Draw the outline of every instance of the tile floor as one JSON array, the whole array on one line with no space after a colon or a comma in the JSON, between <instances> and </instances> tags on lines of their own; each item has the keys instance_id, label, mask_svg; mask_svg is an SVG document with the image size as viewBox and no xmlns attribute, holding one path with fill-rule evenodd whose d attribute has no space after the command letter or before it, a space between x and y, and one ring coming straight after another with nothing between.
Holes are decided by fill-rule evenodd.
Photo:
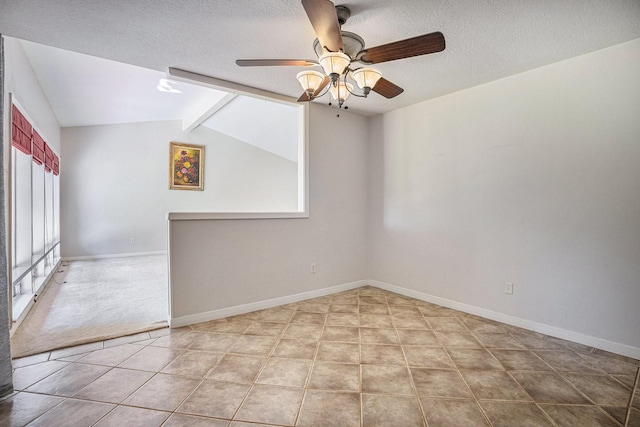
<instances>
[{"instance_id":1,"label":"tile floor","mask_svg":"<svg viewBox=\"0 0 640 427\"><path fill-rule=\"evenodd\" d=\"M15 393L0 401L0 426L213 426L217 427L280 426L584 426L640 426L640 392L632 392L638 380L638 361L494 322L368 286L342 293L175 330L165 329L13 360Z\"/></svg>"}]
</instances>

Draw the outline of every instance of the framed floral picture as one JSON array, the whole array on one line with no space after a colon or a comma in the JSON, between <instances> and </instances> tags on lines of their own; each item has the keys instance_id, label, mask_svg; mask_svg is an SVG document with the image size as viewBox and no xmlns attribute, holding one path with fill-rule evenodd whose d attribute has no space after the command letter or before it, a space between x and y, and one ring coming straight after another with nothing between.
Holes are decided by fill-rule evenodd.
<instances>
[{"instance_id":1,"label":"framed floral picture","mask_svg":"<svg viewBox=\"0 0 640 427\"><path fill-rule=\"evenodd\" d=\"M204 191L204 146L195 145L176 142L170 142L170 149L169 188L180 190L195 190Z\"/></svg>"}]
</instances>

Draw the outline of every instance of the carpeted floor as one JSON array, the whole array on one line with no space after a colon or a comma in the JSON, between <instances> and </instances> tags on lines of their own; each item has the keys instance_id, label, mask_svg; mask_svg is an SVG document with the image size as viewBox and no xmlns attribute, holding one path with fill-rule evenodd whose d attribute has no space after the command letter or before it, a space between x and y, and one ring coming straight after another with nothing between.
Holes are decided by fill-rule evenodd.
<instances>
[{"instance_id":1,"label":"carpeted floor","mask_svg":"<svg viewBox=\"0 0 640 427\"><path fill-rule=\"evenodd\" d=\"M167 326L168 308L166 255L147 256L67 262L54 277L11 339L12 356L16 358L61 348L142 332Z\"/></svg>"}]
</instances>

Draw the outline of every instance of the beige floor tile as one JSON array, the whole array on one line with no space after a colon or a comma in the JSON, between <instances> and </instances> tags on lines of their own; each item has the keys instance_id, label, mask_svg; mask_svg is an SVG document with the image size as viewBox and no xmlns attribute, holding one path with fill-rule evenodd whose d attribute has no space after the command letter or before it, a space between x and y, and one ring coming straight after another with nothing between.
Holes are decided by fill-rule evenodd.
<instances>
[{"instance_id":1,"label":"beige floor tile","mask_svg":"<svg viewBox=\"0 0 640 427\"><path fill-rule=\"evenodd\" d=\"M221 332L235 334L242 334L252 325L253 321L248 319L219 319L208 324L204 330L211 332ZM269 321L268 319L255 319L260 320ZM193 327L197 329L197 325Z\"/></svg>"},{"instance_id":2,"label":"beige floor tile","mask_svg":"<svg viewBox=\"0 0 640 427\"><path fill-rule=\"evenodd\" d=\"M549 418L533 403L510 402L490 401L480 401L480 406L484 409L485 413L494 427L511 427L515 426L522 427L552 427L553 425Z\"/></svg>"},{"instance_id":3,"label":"beige floor tile","mask_svg":"<svg viewBox=\"0 0 640 427\"><path fill-rule=\"evenodd\" d=\"M23 426L39 416L53 407L61 403L64 399L61 397L24 392L20 392L1 400L0 401L0 425L14 427Z\"/></svg>"},{"instance_id":4,"label":"beige floor tile","mask_svg":"<svg viewBox=\"0 0 640 427\"><path fill-rule=\"evenodd\" d=\"M249 384L242 384L222 382L207 379L206 378L175 412L227 419L231 419L238 409L245 398L251 387Z\"/></svg>"},{"instance_id":5,"label":"beige floor tile","mask_svg":"<svg viewBox=\"0 0 640 427\"><path fill-rule=\"evenodd\" d=\"M101 418L116 406L111 404L71 399L67 399L59 405L44 414L28 425L35 427L72 426L77 427L87 426L88 427L93 425Z\"/></svg>"},{"instance_id":6,"label":"beige floor tile","mask_svg":"<svg viewBox=\"0 0 640 427\"><path fill-rule=\"evenodd\" d=\"M329 312L330 304L327 300L327 302L303 302L298 305L296 309L300 312L319 313L325 313ZM319 299L309 300L312 301L319 301Z\"/></svg>"},{"instance_id":7,"label":"beige floor tile","mask_svg":"<svg viewBox=\"0 0 640 427\"><path fill-rule=\"evenodd\" d=\"M191 344L189 349L221 353L226 351L240 338L241 334L235 334L212 332L205 332L198 340Z\"/></svg>"},{"instance_id":8,"label":"beige floor tile","mask_svg":"<svg viewBox=\"0 0 640 427\"><path fill-rule=\"evenodd\" d=\"M288 339L282 338L271 355L277 357L283 357L299 359L314 359L318 345L318 341L314 340L292 339Z\"/></svg>"},{"instance_id":9,"label":"beige floor tile","mask_svg":"<svg viewBox=\"0 0 640 427\"><path fill-rule=\"evenodd\" d=\"M161 427L227 427L230 423L225 420L189 415L173 413ZM252 427L256 427L258 426L252 425Z\"/></svg>"},{"instance_id":10,"label":"beige floor tile","mask_svg":"<svg viewBox=\"0 0 640 427\"><path fill-rule=\"evenodd\" d=\"M386 295L387 303L391 306L415 306L419 301L412 298L407 297L391 293Z\"/></svg>"},{"instance_id":11,"label":"beige floor tile","mask_svg":"<svg viewBox=\"0 0 640 427\"><path fill-rule=\"evenodd\" d=\"M118 366L119 367L129 369L145 370L146 371L157 372L161 370L186 350L158 347L153 347L149 346L144 348L127 359Z\"/></svg>"},{"instance_id":12,"label":"beige floor tile","mask_svg":"<svg viewBox=\"0 0 640 427\"><path fill-rule=\"evenodd\" d=\"M296 312L291 319L291 323L298 323L320 325L324 325L326 318L326 314L321 313Z\"/></svg>"},{"instance_id":13,"label":"beige floor tile","mask_svg":"<svg viewBox=\"0 0 640 427\"><path fill-rule=\"evenodd\" d=\"M454 317L427 317L426 319L431 327L435 331L458 331L467 332L467 329L460 320Z\"/></svg>"},{"instance_id":14,"label":"beige floor tile","mask_svg":"<svg viewBox=\"0 0 640 427\"><path fill-rule=\"evenodd\" d=\"M323 330L323 325L308 324L304 324L300 323L298 324L289 324L285 330L282 336L283 338L292 339L312 339L319 340Z\"/></svg>"},{"instance_id":15,"label":"beige floor tile","mask_svg":"<svg viewBox=\"0 0 640 427\"><path fill-rule=\"evenodd\" d=\"M482 347L475 337L470 332L458 331L436 331L435 334L441 343L446 347L454 347L477 348Z\"/></svg>"},{"instance_id":16,"label":"beige floor tile","mask_svg":"<svg viewBox=\"0 0 640 427\"><path fill-rule=\"evenodd\" d=\"M233 353L252 355L267 356L270 354L278 340L276 337L264 336L242 335L228 350L228 352Z\"/></svg>"},{"instance_id":17,"label":"beige floor tile","mask_svg":"<svg viewBox=\"0 0 640 427\"><path fill-rule=\"evenodd\" d=\"M125 344L116 346L94 351L77 360L82 363L103 365L112 367L116 366L137 352L143 349L142 346L131 344Z\"/></svg>"},{"instance_id":18,"label":"beige floor tile","mask_svg":"<svg viewBox=\"0 0 640 427\"><path fill-rule=\"evenodd\" d=\"M360 363L360 346L359 344L328 341L320 341L319 347L317 353L316 360L324 361L348 363Z\"/></svg>"},{"instance_id":19,"label":"beige floor tile","mask_svg":"<svg viewBox=\"0 0 640 427\"><path fill-rule=\"evenodd\" d=\"M575 387L598 405L613 406L627 406L631 395L631 389L627 388L607 375L593 375L577 373L563 373L562 377L567 380Z\"/></svg>"},{"instance_id":20,"label":"beige floor tile","mask_svg":"<svg viewBox=\"0 0 640 427\"><path fill-rule=\"evenodd\" d=\"M436 368L445 368L443 369L455 368L455 366L448 354L443 348L437 347L405 345L402 346L409 366L415 367Z\"/></svg>"},{"instance_id":21,"label":"beige floor tile","mask_svg":"<svg viewBox=\"0 0 640 427\"><path fill-rule=\"evenodd\" d=\"M326 323L327 325L348 326L359 326L359 315L355 313L328 313Z\"/></svg>"},{"instance_id":22,"label":"beige floor tile","mask_svg":"<svg viewBox=\"0 0 640 427\"><path fill-rule=\"evenodd\" d=\"M359 312L357 304L346 304L332 303L329 308L329 312L332 313L357 313Z\"/></svg>"},{"instance_id":23,"label":"beige floor tile","mask_svg":"<svg viewBox=\"0 0 640 427\"><path fill-rule=\"evenodd\" d=\"M623 407L609 407L603 406L599 407L608 414L608 415L619 423L624 426L627 415L627 409L629 408Z\"/></svg>"},{"instance_id":24,"label":"beige floor tile","mask_svg":"<svg viewBox=\"0 0 640 427\"><path fill-rule=\"evenodd\" d=\"M70 362L65 362L54 360L26 366L14 370L13 377L13 385L15 390L23 390L52 374L67 366Z\"/></svg>"},{"instance_id":25,"label":"beige floor tile","mask_svg":"<svg viewBox=\"0 0 640 427\"><path fill-rule=\"evenodd\" d=\"M118 406L111 412L96 424L96 427L107 427L136 426L159 426L169 417L170 413L148 409L123 406Z\"/></svg>"},{"instance_id":26,"label":"beige floor tile","mask_svg":"<svg viewBox=\"0 0 640 427\"><path fill-rule=\"evenodd\" d=\"M436 335L430 330L399 329L397 331L400 341L401 345L417 345L436 346L440 346L440 343L436 337Z\"/></svg>"},{"instance_id":27,"label":"beige floor tile","mask_svg":"<svg viewBox=\"0 0 640 427\"><path fill-rule=\"evenodd\" d=\"M384 328L393 328L392 318L390 315L378 314L370 314L367 313L359 315L360 321L359 325L363 327Z\"/></svg>"},{"instance_id":28,"label":"beige floor tile","mask_svg":"<svg viewBox=\"0 0 640 427\"><path fill-rule=\"evenodd\" d=\"M585 397L579 393L566 381L557 374L552 372L512 372L511 374L514 378L527 392L536 402L543 403L558 403L581 404L589 403Z\"/></svg>"},{"instance_id":29,"label":"beige floor tile","mask_svg":"<svg viewBox=\"0 0 640 427\"><path fill-rule=\"evenodd\" d=\"M492 370L504 370L504 368L500 362L490 353L486 350L482 349L475 349L451 347L446 350L453 361L459 369L469 369Z\"/></svg>"},{"instance_id":30,"label":"beige floor tile","mask_svg":"<svg viewBox=\"0 0 640 427\"><path fill-rule=\"evenodd\" d=\"M204 417L193 415L178 414L174 413L169 418L161 427L225 427L229 426L229 421L214 418ZM252 423L251 427L259 427Z\"/></svg>"},{"instance_id":31,"label":"beige floor tile","mask_svg":"<svg viewBox=\"0 0 640 427\"><path fill-rule=\"evenodd\" d=\"M186 329L183 328L178 330L172 330L171 334L160 337L151 345L155 347L163 347L179 349L186 349L195 342L202 338L205 332Z\"/></svg>"},{"instance_id":32,"label":"beige floor tile","mask_svg":"<svg viewBox=\"0 0 640 427\"><path fill-rule=\"evenodd\" d=\"M587 354L581 353L580 356L584 358L586 361L610 374L631 375L635 376L639 366L638 364L630 363L626 361L610 356L598 354Z\"/></svg>"},{"instance_id":33,"label":"beige floor tile","mask_svg":"<svg viewBox=\"0 0 640 427\"><path fill-rule=\"evenodd\" d=\"M411 381L411 377L408 370L405 366L389 366L367 365L361 365L362 375L362 391L366 393L374 393L404 395L415 395Z\"/></svg>"},{"instance_id":34,"label":"beige floor tile","mask_svg":"<svg viewBox=\"0 0 640 427\"><path fill-rule=\"evenodd\" d=\"M499 350L491 349L490 351L507 370L528 371L551 371L552 369L541 359L532 352L527 350Z\"/></svg>"},{"instance_id":35,"label":"beige floor tile","mask_svg":"<svg viewBox=\"0 0 640 427\"><path fill-rule=\"evenodd\" d=\"M526 346L513 338L509 335L505 333L484 333L474 332L474 334L479 341L487 348L504 349L515 349L526 350Z\"/></svg>"},{"instance_id":36,"label":"beige floor tile","mask_svg":"<svg viewBox=\"0 0 640 427\"><path fill-rule=\"evenodd\" d=\"M421 398L420 400L429 427L452 427L487 426L489 425L477 403L471 400L441 399L437 399Z\"/></svg>"},{"instance_id":37,"label":"beige floor tile","mask_svg":"<svg viewBox=\"0 0 640 427\"><path fill-rule=\"evenodd\" d=\"M431 329L430 325L427 322L423 317L417 318L419 317L400 317L392 316L392 320L396 328L403 329Z\"/></svg>"},{"instance_id":38,"label":"beige floor tile","mask_svg":"<svg viewBox=\"0 0 640 427\"><path fill-rule=\"evenodd\" d=\"M429 369L417 368L411 368L410 370L419 396L424 397L439 397L462 398L471 398L472 396L467 386L462 379L458 371L454 370Z\"/></svg>"},{"instance_id":39,"label":"beige floor tile","mask_svg":"<svg viewBox=\"0 0 640 427\"><path fill-rule=\"evenodd\" d=\"M285 323L268 322L260 321L255 321L248 327L244 333L246 335L271 336L280 336L286 325Z\"/></svg>"},{"instance_id":40,"label":"beige floor tile","mask_svg":"<svg viewBox=\"0 0 640 427\"><path fill-rule=\"evenodd\" d=\"M208 377L220 381L226 381L242 383L252 383L256 378L258 374L264 365L267 359L263 357L241 355L227 354L221 358L221 359Z\"/></svg>"},{"instance_id":41,"label":"beige floor tile","mask_svg":"<svg viewBox=\"0 0 640 427\"><path fill-rule=\"evenodd\" d=\"M288 323L291 319L295 311L293 310L276 307L271 309L264 310L256 313L255 320L259 320L271 322Z\"/></svg>"},{"instance_id":42,"label":"beige floor tile","mask_svg":"<svg viewBox=\"0 0 640 427\"><path fill-rule=\"evenodd\" d=\"M600 374L604 373L602 370L592 365L572 351L568 350L535 350L534 353L542 359L554 369L559 372L566 372L587 373Z\"/></svg>"},{"instance_id":43,"label":"beige floor tile","mask_svg":"<svg viewBox=\"0 0 640 427\"><path fill-rule=\"evenodd\" d=\"M625 427L640 427L640 409L632 408L630 411L627 419Z\"/></svg>"},{"instance_id":44,"label":"beige floor tile","mask_svg":"<svg viewBox=\"0 0 640 427\"><path fill-rule=\"evenodd\" d=\"M399 344L400 342L397 333L395 329L375 328L364 328L364 327L360 329L361 342L371 344Z\"/></svg>"},{"instance_id":45,"label":"beige floor tile","mask_svg":"<svg viewBox=\"0 0 640 427\"><path fill-rule=\"evenodd\" d=\"M92 351L99 350L104 348L103 342L101 340L100 342L90 343L72 347L65 348L57 350L51 352L49 360L56 360L75 355L87 353Z\"/></svg>"},{"instance_id":46,"label":"beige floor tile","mask_svg":"<svg viewBox=\"0 0 640 427\"><path fill-rule=\"evenodd\" d=\"M137 406L160 410L169 411L175 410L178 406L198 385L200 380L193 378L182 377L173 375L157 374L150 380L136 391L122 403L126 405Z\"/></svg>"},{"instance_id":47,"label":"beige floor tile","mask_svg":"<svg viewBox=\"0 0 640 427\"><path fill-rule=\"evenodd\" d=\"M312 364L310 360L279 358L271 357L257 379L255 383L293 387L304 387L306 383Z\"/></svg>"},{"instance_id":48,"label":"beige floor tile","mask_svg":"<svg viewBox=\"0 0 640 427\"><path fill-rule=\"evenodd\" d=\"M401 346L372 344L361 344L361 363L364 364L387 365L397 365L406 366L406 361Z\"/></svg>"},{"instance_id":49,"label":"beige floor tile","mask_svg":"<svg viewBox=\"0 0 640 427\"><path fill-rule=\"evenodd\" d=\"M382 304L386 305L387 303L386 298L382 295L376 294L368 295L360 293L359 298L359 302L361 305L364 304Z\"/></svg>"},{"instance_id":50,"label":"beige floor tile","mask_svg":"<svg viewBox=\"0 0 640 427\"><path fill-rule=\"evenodd\" d=\"M137 334L129 335L106 340L104 342L104 348L108 348L123 345L121 344L138 343L143 342L152 338L149 332L143 332ZM168 329L167 327L162 329Z\"/></svg>"},{"instance_id":51,"label":"beige floor tile","mask_svg":"<svg viewBox=\"0 0 640 427\"><path fill-rule=\"evenodd\" d=\"M302 401L304 389L288 388L257 384L251 390L235 416L234 420L284 425L290 426L294 425L296 417L299 411Z\"/></svg>"},{"instance_id":52,"label":"beige floor tile","mask_svg":"<svg viewBox=\"0 0 640 427\"><path fill-rule=\"evenodd\" d=\"M41 353L30 356L14 359L12 361L12 365L13 369L41 363L45 362L49 360L50 352Z\"/></svg>"},{"instance_id":53,"label":"beige floor tile","mask_svg":"<svg viewBox=\"0 0 640 427\"><path fill-rule=\"evenodd\" d=\"M213 368L221 357L223 354L208 352L187 350L163 368L161 372L170 374L186 376L203 377L207 375Z\"/></svg>"},{"instance_id":54,"label":"beige floor tile","mask_svg":"<svg viewBox=\"0 0 640 427\"><path fill-rule=\"evenodd\" d=\"M307 388L314 389L340 391L352 391L356 392L360 391L360 374L359 365L353 364L342 364L318 361L314 364L309 382Z\"/></svg>"},{"instance_id":55,"label":"beige floor tile","mask_svg":"<svg viewBox=\"0 0 640 427\"><path fill-rule=\"evenodd\" d=\"M370 305L360 305L358 312L360 314L374 314L389 315L390 313L387 305L381 304L372 304Z\"/></svg>"},{"instance_id":56,"label":"beige floor tile","mask_svg":"<svg viewBox=\"0 0 640 427\"><path fill-rule=\"evenodd\" d=\"M615 427L620 425L616 422L602 410L596 406L558 405L548 405L542 404L541 407L553 420L559 427L572 427L576 426L585 427Z\"/></svg>"},{"instance_id":57,"label":"beige floor tile","mask_svg":"<svg viewBox=\"0 0 640 427\"><path fill-rule=\"evenodd\" d=\"M390 396L371 394L362 394L362 408L363 426L372 427L386 427L391 426L416 427L425 425L418 401L415 396Z\"/></svg>"},{"instance_id":58,"label":"beige floor tile","mask_svg":"<svg viewBox=\"0 0 640 427\"><path fill-rule=\"evenodd\" d=\"M543 340L544 336L539 336L539 334L534 334L527 332L525 333L510 333L512 337L513 337L520 342L530 349L536 349L540 350L544 349L551 350L563 350L566 348L562 345L551 341Z\"/></svg>"},{"instance_id":59,"label":"beige floor tile","mask_svg":"<svg viewBox=\"0 0 640 427\"><path fill-rule=\"evenodd\" d=\"M400 306L390 306L389 309L393 317L399 319L417 319L422 320L423 318L422 314L418 308L414 306L398 305Z\"/></svg>"},{"instance_id":60,"label":"beige floor tile","mask_svg":"<svg viewBox=\"0 0 640 427\"><path fill-rule=\"evenodd\" d=\"M463 318L462 321L467 328L475 334L480 333L506 333L505 329L499 323L483 319L477 318Z\"/></svg>"},{"instance_id":61,"label":"beige floor tile","mask_svg":"<svg viewBox=\"0 0 640 427\"><path fill-rule=\"evenodd\" d=\"M328 391L310 390L305 393L304 399L296 425L300 427L347 427L351 426L355 427L360 426L361 406L360 395L357 393L332 392Z\"/></svg>"},{"instance_id":62,"label":"beige floor tile","mask_svg":"<svg viewBox=\"0 0 640 427\"><path fill-rule=\"evenodd\" d=\"M41 393L62 396L72 396L80 390L107 372L110 368L103 366L73 363L56 372L39 382L26 389L31 392Z\"/></svg>"},{"instance_id":63,"label":"beige floor tile","mask_svg":"<svg viewBox=\"0 0 640 427\"><path fill-rule=\"evenodd\" d=\"M508 373L503 371L461 370L460 372L477 399L494 400L506 400L531 401L532 399L526 392Z\"/></svg>"},{"instance_id":64,"label":"beige floor tile","mask_svg":"<svg viewBox=\"0 0 640 427\"><path fill-rule=\"evenodd\" d=\"M334 341L346 342L359 343L360 339L359 329L357 327L333 326L325 326L325 327L321 336L321 340Z\"/></svg>"},{"instance_id":65,"label":"beige floor tile","mask_svg":"<svg viewBox=\"0 0 640 427\"><path fill-rule=\"evenodd\" d=\"M120 403L150 379L154 374L150 372L114 368L76 393L73 397L89 400L111 403Z\"/></svg>"}]
</instances>

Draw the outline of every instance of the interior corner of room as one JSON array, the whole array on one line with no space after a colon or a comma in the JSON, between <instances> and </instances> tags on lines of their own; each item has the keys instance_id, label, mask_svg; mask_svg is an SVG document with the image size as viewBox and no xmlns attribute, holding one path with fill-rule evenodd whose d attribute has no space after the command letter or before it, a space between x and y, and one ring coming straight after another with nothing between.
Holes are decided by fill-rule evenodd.
<instances>
[{"instance_id":1,"label":"interior corner of room","mask_svg":"<svg viewBox=\"0 0 640 427\"><path fill-rule=\"evenodd\" d=\"M33 277L52 277L60 259L84 259L131 255L167 254L167 320L173 328L328 294L367 284L520 327L640 359L640 167L640 38L635 38L488 81L380 113L340 112L315 102L292 114L291 125L277 126L273 133L249 134L262 122L283 123L284 118L246 112L249 105L263 106L265 99L221 94L216 101L163 118L91 122L66 122L47 90L72 90L38 75L36 61L52 49L69 59L77 54L5 36L5 116L10 96L59 159L59 185L46 171L40 200L31 194L25 201L32 213L41 205L48 225L43 231L29 224L26 256L32 276L26 294L31 305L40 285ZM170 140L205 146L204 191L171 191L167 184ZM139 70L154 75L153 91L161 78L169 88L195 92L213 88L187 84L156 70ZM292 140L291 152L263 142ZM16 152L12 156L13 174L22 160ZM12 277L25 279L13 263ZM13 243L13 261L23 249ZM289 108L287 102L273 102L275 108ZM44 236L41 245L34 240L35 233Z\"/></svg>"}]
</instances>

